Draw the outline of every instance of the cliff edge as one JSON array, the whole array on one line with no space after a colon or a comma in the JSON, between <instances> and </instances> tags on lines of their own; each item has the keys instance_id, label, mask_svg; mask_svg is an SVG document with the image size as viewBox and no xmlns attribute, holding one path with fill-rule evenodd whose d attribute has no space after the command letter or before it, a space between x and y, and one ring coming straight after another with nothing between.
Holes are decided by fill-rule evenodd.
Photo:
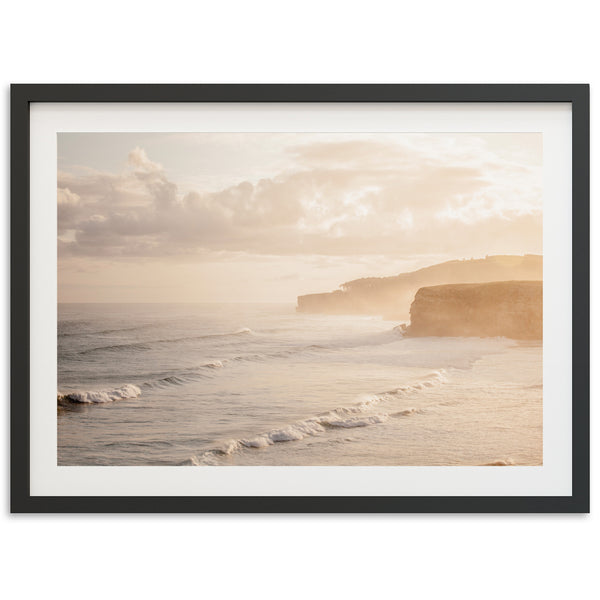
<instances>
[{"instance_id":1,"label":"cliff edge","mask_svg":"<svg viewBox=\"0 0 600 600\"><path fill-rule=\"evenodd\" d=\"M450 284L419 288L410 309L410 325L407 331L408 336L492 337L501 336L516 339L542 339L543 327L542 302L543 286L541 281L498 281L487 283L463 284Z\"/></svg>"}]
</instances>

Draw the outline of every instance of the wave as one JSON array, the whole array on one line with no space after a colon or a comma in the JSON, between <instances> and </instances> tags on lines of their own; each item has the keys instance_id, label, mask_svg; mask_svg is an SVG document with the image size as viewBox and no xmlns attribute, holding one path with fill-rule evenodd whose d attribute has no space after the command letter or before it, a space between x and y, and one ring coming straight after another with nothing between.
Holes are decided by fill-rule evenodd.
<instances>
[{"instance_id":1,"label":"wave","mask_svg":"<svg viewBox=\"0 0 600 600\"><path fill-rule=\"evenodd\" d=\"M208 371L222 368L225 361L214 361L199 366L199 367L180 372L157 379L144 382L140 384L142 387L155 389L173 386L178 386L204 379L210 376Z\"/></svg>"},{"instance_id":2,"label":"wave","mask_svg":"<svg viewBox=\"0 0 600 600\"><path fill-rule=\"evenodd\" d=\"M98 347L91 348L83 350L78 353L81 355L85 355L93 353L99 351L119 351L123 349L141 351L150 350L151 346L150 345L152 342L147 343L137 342L135 343L117 344Z\"/></svg>"},{"instance_id":3,"label":"wave","mask_svg":"<svg viewBox=\"0 0 600 600\"><path fill-rule=\"evenodd\" d=\"M263 358L271 358L296 354L308 350L331 351L386 344L396 342L403 338L403 333L397 326L390 330L356 338L350 338L327 344L313 344L289 348L275 353L263 354L256 354L251 356ZM165 344L221 338L225 338L250 335L255 336L256 332L249 328L245 327L231 332L208 334L196 336L186 336L120 344L114 344L89 348L80 351L79 355L88 355L96 352L129 350L138 351L146 351L151 349L154 344ZM235 360L246 360L245 356L233 358Z\"/></svg>"},{"instance_id":4,"label":"wave","mask_svg":"<svg viewBox=\"0 0 600 600\"><path fill-rule=\"evenodd\" d=\"M147 381L135 382L140 388L155 389L167 388L171 386L180 386L215 376L211 371L224 368L228 363L246 362L263 363L273 359L284 359L301 354L320 354L353 347L347 341L333 345L310 344L288 348L274 352L259 352L244 354L212 361L190 368L167 373L154 379L149 372ZM379 394L378 398L389 397L402 393L425 388L436 384L435 377L443 377L441 370L432 378L408 386L404 386ZM355 340L360 345L371 345L377 343L389 343L397 340L401 336L394 330L372 335ZM99 350L118 350L122 348L137 349L150 349L149 343L133 343L100 347L84 350L81 354L93 352ZM212 334L202 337L217 337L244 335L254 332L248 328L243 328L233 332L218 334ZM356 411L362 408L347 408L338 410ZM198 339L189 337L175 339ZM172 339L158 341L176 341ZM139 377L138 373L135 378Z\"/></svg>"},{"instance_id":5,"label":"wave","mask_svg":"<svg viewBox=\"0 0 600 600\"><path fill-rule=\"evenodd\" d=\"M131 384L126 384L118 388L110 390L101 390L79 391L71 392L64 394L59 394L57 398L59 404L64 402L90 404L107 403L122 399L134 398L141 395L141 390L138 386Z\"/></svg>"},{"instance_id":6,"label":"wave","mask_svg":"<svg viewBox=\"0 0 600 600\"><path fill-rule=\"evenodd\" d=\"M155 326L152 324L141 325L129 327L107 329L94 331L61 332L57 334L60 339L60 337L83 336L100 335L133 331L137 331L149 328Z\"/></svg>"},{"instance_id":7,"label":"wave","mask_svg":"<svg viewBox=\"0 0 600 600\"><path fill-rule=\"evenodd\" d=\"M203 364L196 368L168 375L155 379L137 383L136 385L132 384L124 384L123 386L110 390L97 390L69 392L64 394L57 394L58 403L86 403L86 404L111 402L115 400L134 398L142 394L141 389L156 389L167 388L173 386L179 386L208 377L211 370L218 369L223 367L223 361L214 361Z\"/></svg>"},{"instance_id":8,"label":"wave","mask_svg":"<svg viewBox=\"0 0 600 600\"><path fill-rule=\"evenodd\" d=\"M249 328L244 327L233 332L218 333L212 334L208 334L197 336L186 336L175 338L169 338L139 342L134 342L122 344L115 344L95 347L82 350L78 354L85 355L97 352L105 351L136 350L143 351L152 349L152 346L156 344L163 344L176 343L186 341L196 341L200 340L254 334L254 332Z\"/></svg>"},{"instance_id":9,"label":"wave","mask_svg":"<svg viewBox=\"0 0 600 600\"><path fill-rule=\"evenodd\" d=\"M392 414L389 416L396 417L402 417L409 416L417 414L422 414L425 412L423 409L409 408Z\"/></svg>"},{"instance_id":10,"label":"wave","mask_svg":"<svg viewBox=\"0 0 600 600\"><path fill-rule=\"evenodd\" d=\"M223 361L221 361L217 360L217 361L207 363L201 366L203 367L212 369L221 368L223 367Z\"/></svg>"},{"instance_id":11,"label":"wave","mask_svg":"<svg viewBox=\"0 0 600 600\"><path fill-rule=\"evenodd\" d=\"M512 466L516 465L514 460L510 458L505 458L507 459L501 459L487 463L486 463L481 466Z\"/></svg>"},{"instance_id":12,"label":"wave","mask_svg":"<svg viewBox=\"0 0 600 600\"><path fill-rule=\"evenodd\" d=\"M399 387L382 393L363 396L358 403L350 406L339 407L327 412L321 413L307 419L248 438L232 439L226 441L219 447L210 449L197 456L193 456L182 464L186 465L195 466L216 464L219 457L230 456L245 449L254 449L265 448L277 443L297 441L326 432L328 429L365 427L382 423L393 417L408 416L424 412L415 408L410 408L391 414L383 412L365 414L378 404L391 398L428 388L446 381L445 370L439 369L414 384Z\"/></svg>"},{"instance_id":13,"label":"wave","mask_svg":"<svg viewBox=\"0 0 600 600\"><path fill-rule=\"evenodd\" d=\"M315 344L310 344L272 352L259 352L244 354L205 363L193 368L175 372L160 378L146 381L139 384L144 387L155 388L165 387L171 385L181 385L209 377L207 370L214 370L222 368L229 363L249 362L258 363L263 363L273 359L283 359L302 354L309 354L334 352L336 348ZM149 349L148 344L125 344L84 350L79 354L90 353L97 350L116 350L126 347L132 349ZM220 335L238 335L252 331L244 329L236 333Z\"/></svg>"},{"instance_id":14,"label":"wave","mask_svg":"<svg viewBox=\"0 0 600 600\"><path fill-rule=\"evenodd\" d=\"M400 325L388 330L376 333L371 333L357 337L343 338L335 342L327 344L321 347L334 350L341 349L348 349L368 346L383 345L397 342L405 337Z\"/></svg>"},{"instance_id":15,"label":"wave","mask_svg":"<svg viewBox=\"0 0 600 600\"><path fill-rule=\"evenodd\" d=\"M384 422L390 415L382 414L370 415L362 417L342 418L335 411L291 424L282 428L272 430L252 438L227 440L221 447L209 450L198 456L194 456L182 464L196 466L213 464L214 458L221 456L229 456L243 449L256 449L265 448L276 443L296 441L324 432L328 428L346 428L363 427Z\"/></svg>"},{"instance_id":16,"label":"wave","mask_svg":"<svg viewBox=\"0 0 600 600\"><path fill-rule=\"evenodd\" d=\"M268 359L277 358L284 358L306 353L325 353L351 349L360 347L387 344L397 342L403 338L402 332L396 327L391 330L358 338L352 338L331 343L311 344L299 346L295 346L274 352L256 353L235 356L228 360L239 362L263 362Z\"/></svg>"},{"instance_id":17,"label":"wave","mask_svg":"<svg viewBox=\"0 0 600 600\"><path fill-rule=\"evenodd\" d=\"M148 388L161 388L173 386L178 386L183 385L192 381L192 377L179 376L175 375L172 375L152 381L144 382L141 386Z\"/></svg>"}]
</instances>

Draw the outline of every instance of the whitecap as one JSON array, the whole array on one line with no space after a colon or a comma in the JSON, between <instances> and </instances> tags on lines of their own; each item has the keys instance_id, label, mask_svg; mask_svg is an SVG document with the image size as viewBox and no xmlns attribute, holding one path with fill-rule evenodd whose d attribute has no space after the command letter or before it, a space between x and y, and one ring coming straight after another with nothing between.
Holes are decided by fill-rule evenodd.
<instances>
[{"instance_id":1,"label":"whitecap","mask_svg":"<svg viewBox=\"0 0 600 600\"><path fill-rule=\"evenodd\" d=\"M58 395L58 401L62 402L66 401L76 403L92 404L97 403L105 403L112 402L116 400L134 398L141 395L141 391L139 387L132 384L127 384L118 388L110 390L98 390L76 391Z\"/></svg>"}]
</instances>

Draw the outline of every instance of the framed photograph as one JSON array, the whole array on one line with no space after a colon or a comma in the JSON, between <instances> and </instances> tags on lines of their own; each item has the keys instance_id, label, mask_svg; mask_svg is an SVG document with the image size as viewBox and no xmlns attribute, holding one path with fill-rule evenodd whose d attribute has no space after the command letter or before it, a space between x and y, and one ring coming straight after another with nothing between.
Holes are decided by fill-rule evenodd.
<instances>
[{"instance_id":1,"label":"framed photograph","mask_svg":"<svg viewBox=\"0 0 600 600\"><path fill-rule=\"evenodd\" d=\"M15 512L589 512L589 87L583 85L18 85L11 88L11 151L12 265L11 510Z\"/></svg>"}]
</instances>

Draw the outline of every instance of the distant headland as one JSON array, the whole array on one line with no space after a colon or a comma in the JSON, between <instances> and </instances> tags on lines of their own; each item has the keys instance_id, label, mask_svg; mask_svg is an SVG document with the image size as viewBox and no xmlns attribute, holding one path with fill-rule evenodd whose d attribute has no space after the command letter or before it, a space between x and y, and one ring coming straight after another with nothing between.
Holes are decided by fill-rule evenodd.
<instances>
[{"instance_id":1,"label":"distant headland","mask_svg":"<svg viewBox=\"0 0 600 600\"><path fill-rule=\"evenodd\" d=\"M452 284L485 283L490 282L541 281L543 277L543 259L541 255L526 254L521 256L515 255L497 255L479 259L452 260L395 276L364 278L346 282L337 291L298 296L297 311L307 313L375 315L390 319L407 320L411 304L419 288Z\"/></svg>"}]
</instances>

